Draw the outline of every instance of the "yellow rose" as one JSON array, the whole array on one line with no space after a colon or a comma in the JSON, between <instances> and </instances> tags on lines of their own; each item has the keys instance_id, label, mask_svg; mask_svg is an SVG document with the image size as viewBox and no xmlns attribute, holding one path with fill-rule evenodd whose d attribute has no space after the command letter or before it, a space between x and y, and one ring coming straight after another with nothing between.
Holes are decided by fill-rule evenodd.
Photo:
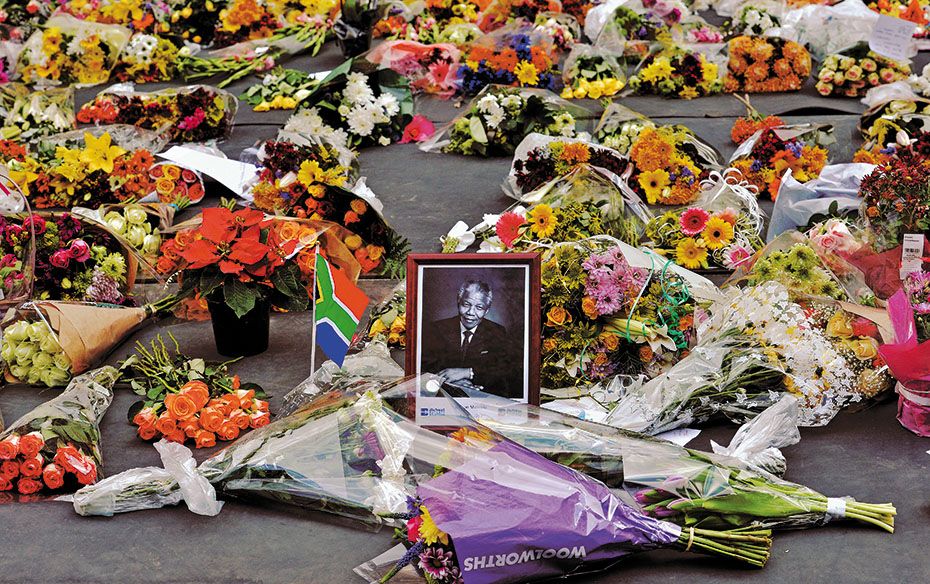
<instances>
[{"instance_id":1,"label":"yellow rose","mask_svg":"<svg viewBox=\"0 0 930 584\"><path fill-rule=\"evenodd\" d=\"M608 362L608 358L606 353L597 353L593 361L595 366L605 366Z\"/></svg>"},{"instance_id":2,"label":"yellow rose","mask_svg":"<svg viewBox=\"0 0 930 584\"><path fill-rule=\"evenodd\" d=\"M404 333L406 329L406 315L404 314L396 317L391 325L390 329L391 333L400 334Z\"/></svg>"},{"instance_id":3,"label":"yellow rose","mask_svg":"<svg viewBox=\"0 0 930 584\"><path fill-rule=\"evenodd\" d=\"M362 246L363 242L361 237L353 234L347 237L344 241L345 245L353 252Z\"/></svg>"},{"instance_id":4,"label":"yellow rose","mask_svg":"<svg viewBox=\"0 0 930 584\"><path fill-rule=\"evenodd\" d=\"M598 318L599 314L596 308L596 301L592 298L587 296L582 299L582 311L586 317L592 320Z\"/></svg>"},{"instance_id":5,"label":"yellow rose","mask_svg":"<svg viewBox=\"0 0 930 584\"><path fill-rule=\"evenodd\" d=\"M873 338L865 338L853 341L848 341L848 346L859 360L872 360L878 355L878 344Z\"/></svg>"},{"instance_id":6,"label":"yellow rose","mask_svg":"<svg viewBox=\"0 0 930 584\"><path fill-rule=\"evenodd\" d=\"M380 246L372 245L367 246L368 252L368 256L371 260L376 261L380 260L384 252L384 248Z\"/></svg>"},{"instance_id":7,"label":"yellow rose","mask_svg":"<svg viewBox=\"0 0 930 584\"><path fill-rule=\"evenodd\" d=\"M547 320L546 325L554 327L560 327L572 321L571 316L564 308L557 306L550 308L547 314Z\"/></svg>"},{"instance_id":8,"label":"yellow rose","mask_svg":"<svg viewBox=\"0 0 930 584\"><path fill-rule=\"evenodd\" d=\"M542 347L544 352L549 353L554 352L557 346L557 341L552 338L546 338L543 342Z\"/></svg>"},{"instance_id":9,"label":"yellow rose","mask_svg":"<svg viewBox=\"0 0 930 584\"><path fill-rule=\"evenodd\" d=\"M853 329L850 320L844 311L838 311L828 321L826 330L828 335L845 339L851 338L853 335Z\"/></svg>"},{"instance_id":10,"label":"yellow rose","mask_svg":"<svg viewBox=\"0 0 930 584\"><path fill-rule=\"evenodd\" d=\"M381 320L380 318L374 320L369 330L369 336L374 337L387 331L387 328Z\"/></svg>"},{"instance_id":11,"label":"yellow rose","mask_svg":"<svg viewBox=\"0 0 930 584\"><path fill-rule=\"evenodd\" d=\"M602 333L599 337L599 339L609 351L614 351L618 349L619 343L619 336L609 333Z\"/></svg>"}]
</instances>

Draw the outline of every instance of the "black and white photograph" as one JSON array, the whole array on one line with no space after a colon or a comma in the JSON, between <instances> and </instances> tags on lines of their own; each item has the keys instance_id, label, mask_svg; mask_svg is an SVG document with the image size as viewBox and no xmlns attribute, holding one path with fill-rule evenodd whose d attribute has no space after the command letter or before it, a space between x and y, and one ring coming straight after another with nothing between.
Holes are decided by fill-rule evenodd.
<instances>
[{"instance_id":1,"label":"black and white photograph","mask_svg":"<svg viewBox=\"0 0 930 584\"><path fill-rule=\"evenodd\" d=\"M538 318L538 309L534 310L533 283L535 255L529 254L523 258L510 254L501 259L495 254L480 254L476 257L442 257L437 261L433 255L413 259L415 274L412 294L408 294L408 314L413 323L407 371L419 375L432 374L438 378L438 383L423 384L424 395L434 395L439 384L454 397L473 397L476 391L526 402L536 401L539 389L533 385L534 372L538 370L538 322L534 332L533 320Z\"/></svg>"}]
</instances>

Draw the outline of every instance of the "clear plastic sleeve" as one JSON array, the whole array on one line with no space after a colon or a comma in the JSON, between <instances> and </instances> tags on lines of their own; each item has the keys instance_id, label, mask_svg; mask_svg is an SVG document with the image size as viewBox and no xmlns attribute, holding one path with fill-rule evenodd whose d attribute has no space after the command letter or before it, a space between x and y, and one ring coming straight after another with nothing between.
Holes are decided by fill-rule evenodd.
<instances>
[{"instance_id":1,"label":"clear plastic sleeve","mask_svg":"<svg viewBox=\"0 0 930 584\"><path fill-rule=\"evenodd\" d=\"M864 41L868 41L874 26L879 17L878 13L869 9L861 0L844 0L832 6L814 4L787 11L781 18L781 26L773 30L770 34L794 41L807 47L817 61L823 60L828 54L839 52Z\"/></svg>"},{"instance_id":2,"label":"clear plastic sleeve","mask_svg":"<svg viewBox=\"0 0 930 584\"><path fill-rule=\"evenodd\" d=\"M0 164L0 180L6 187L6 192L0 193L0 214L3 236L3 241L0 245L3 267L0 288L0 310L5 310L27 300L32 294L35 275L36 251L36 236L34 223L30 221L24 223L19 221L19 217L32 215L28 200L17 183L9 178L9 169ZM6 241L7 234L16 235L17 244L10 246Z\"/></svg>"},{"instance_id":3,"label":"clear plastic sleeve","mask_svg":"<svg viewBox=\"0 0 930 584\"><path fill-rule=\"evenodd\" d=\"M484 88L494 84L553 90L560 89L560 76L558 68L559 56L557 46L552 38L545 30L535 28L532 22L520 19L481 37L472 43L462 52L461 61L464 66L458 69L460 88L463 94L470 96L480 93Z\"/></svg>"},{"instance_id":4,"label":"clear plastic sleeve","mask_svg":"<svg viewBox=\"0 0 930 584\"><path fill-rule=\"evenodd\" d=\"M77 117L81 123L109 124L117 123L134 125L163 135L171 142L180 143L227 139L231 133L239 101L229 92L206 85L193 85L177 88L168 88L151 92L137 91L131 82L113 86L100 92L93 100L82 107Z\"/></svg>"},{"instance_id":5,"label":"clear plastic sleeve","mask_svg":"<svg viewBox=\"0 0 930 584\"><path fill-rule=\"evenodd\" d=\"M610 97L618 93L626 85L626 77L624 69L613 52L599 47L585 44L575 44L562 66L565 88L562 93L562 97L585 98L598 99L602 97Z\"/></svg>"},{"instance_id":6,"label":"clear plastic sleeve","mask_svg":"<svg viewBox=\"0 0 930 584\"><path fill-rule=\"evenodd\" d=\"M739 428L729 445L725 447L711 441L711 446L714 453L737 458L753 466L777 476L783 476L787 468L787 462L780 448L796 444L801 438L797 425L799 414L797 399L790 395L785 395L779 401Z\"/></svg>"}]
</instances>

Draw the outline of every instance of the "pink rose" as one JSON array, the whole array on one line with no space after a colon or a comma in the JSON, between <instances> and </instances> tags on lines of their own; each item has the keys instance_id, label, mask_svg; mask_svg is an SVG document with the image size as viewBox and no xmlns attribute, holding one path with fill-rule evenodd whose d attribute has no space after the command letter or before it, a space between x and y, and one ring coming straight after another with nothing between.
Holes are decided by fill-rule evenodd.
<instances>
[{"instance_id":1,"label":"pink rose","mask_svg":"<svg viewBox=\"0 0 930 584\"><path fill-rule=\"evenodd\" d=\"M71 258L69 250L65 249L61 249L56 251L51 255L49 260L52 265L58 268L67 268L70 262Z\"/></svg>"},{"instance_id":2,"label":"pink rose","mask_svg":"<svg viewBox=\"0 0 930 584\"><path fill-rule=\"evenodd\" d=\"M823 236L819 238L818 243L820 246L828 250L831 250L837 247L837 242L836 238L829 234Z\"/></svg>"},{"instance_id":3,"label":"pink rose","mask_svg":"<svg viewBox=\"0 0 930 584\"><path fill-rule=\"evenodd\" d=\"M69 256L76 261L83 263L90 259L90 246L84 241L80 239L72 241L72 242L68 250Z\"/></svg>"},{"instance_id":4,"label":"pink rose","mask_svg":"<svg viewBox=\"0 0 930 584\"><path fill-rule=\"evenodd\" d=\"M421 142L425 141L432 137L435 132L435 128L432 122L422 115L416 115L405 128L400 143Z\"/></svg>"}]
</instances>

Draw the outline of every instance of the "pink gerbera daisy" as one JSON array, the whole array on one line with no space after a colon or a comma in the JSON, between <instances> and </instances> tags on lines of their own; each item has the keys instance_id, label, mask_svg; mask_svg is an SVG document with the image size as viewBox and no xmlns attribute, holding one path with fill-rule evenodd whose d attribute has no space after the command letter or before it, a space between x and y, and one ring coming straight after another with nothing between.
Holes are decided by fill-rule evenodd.
<instances>
[{"instance_id":1,"label":"pink gerbera daisy","mask_svg":"<svg viewBox=\"0 0 930 584\"><path fill-rule=\"evenodd\" d=\"M513 243L521 234L520 228L524 225L525 221L524 217L514 212L505 212L499 218L496 225L496 233L500 240L508 249L513 247Z\"/></svg>"},{"instance_id":2,"label":"pink gerbera daisy","mask_svg":"<svg viewBox=\"0 0 930 584\"><path fill-rule=\"evenodd\" d=\"M702 233L709 218L709 214L704 210L696 206L685 211L680 218L680 224L683 235L692 236Z\"/></svg>"},{"instance_id":3,"label":"pink gerbera daisy","mask_svg":"<svg viewBox=\"0 0 930 584\"><path fill-rule=\"evenodd\" d=\"M740 244L734 244L727 249L724 254L725 257L724 262L725 266L729 269L734 269L746 261L752 256L752 252L744 246Z\"/></svg>"}]
</instances>

